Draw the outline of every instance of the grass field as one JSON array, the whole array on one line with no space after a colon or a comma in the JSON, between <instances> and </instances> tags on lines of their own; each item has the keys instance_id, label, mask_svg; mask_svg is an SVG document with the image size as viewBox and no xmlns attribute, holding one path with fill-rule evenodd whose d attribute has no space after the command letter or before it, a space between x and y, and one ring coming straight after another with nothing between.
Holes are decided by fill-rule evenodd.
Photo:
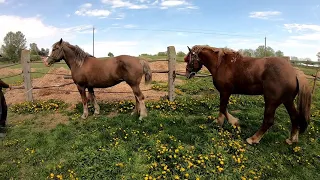
<instances>
[{"instance_id":1,"label":"grass field","mask_svg":"<svg viewBox=\"0 0 320 180\"><path fill-rule=\"evenodd\" d=\"M79 119L82 112L82 105L78 104L74 109L63 102L52 100L44 102L25 103L11 106L8 119L9 125L7 136L0 140L0 179L130 179L320 179L320 137L319 133L320 117L320 88L314 93L312 105L312 121L306 133L300 136L299 143L291 146L286 144L285 139L289 136L290 124L289 117L284 107L280 107L276 113L275 125L266 134L258 145L246 145L245 139L254 134L262 123L264 102L261 96L232 96L228 107L230 112L240 119L241 129L234 128L226 122L223 128L218 127L214 121L218 114L219 103L218 96L212 85L210 78L194 78L177 87L179 94L174 103L164 100L152 102L148 101L147 105L149 116L140 122L137 117L129 115L134 107L132 101L124 101L113 103L101 102L101 115L92 117L93 109L90 105L90 117L86 120Z\"/></svg>"}]
</instances>

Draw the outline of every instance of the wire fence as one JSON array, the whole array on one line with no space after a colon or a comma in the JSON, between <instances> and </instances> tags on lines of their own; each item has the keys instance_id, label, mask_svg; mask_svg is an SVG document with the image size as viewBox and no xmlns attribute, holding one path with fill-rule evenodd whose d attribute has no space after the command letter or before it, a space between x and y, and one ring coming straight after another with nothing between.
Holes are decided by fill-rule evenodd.
<instances>
[{"instance_id":1,"label":"wire fence","mask_svg":"<svg viewBox=\"0 0 320 180\"><path fill-rule=\"evenodd\" d=\"M29 80L26 80L25 76L24 78L24 85L17 86L11 87L14 89L25 89L25 94L30 94L31 91L31 94L32 94L32 90L39 90L46 89L55 91L59 92L74 93L79 93L79 91L78 90L70 89L60 89L60 88L72 85L77 85L73 82L71 82L57 85L39 86L33 86L31 82L31 75L32 74L51 75L64 76L64 79L72 79L72 78L71 74L67 73L42 72L36 72L38 71L32 72L31 70L32 64L43 64L43 61L30 61L30 57L29 57L25 55L23 60L23 57L21 57L22 67L23 71L18 74L8 76L0 78L3 79L21 75L26 76L30 76ZM95 93L104 93L109 94L113 93L120 94L133 93L133 91L117 91L99 90L95 90ZM169 58L165 59L156 59L148 60L144 58L142 58L150 62L165 61L169 62ZM152 70L152 73L169 73L169 70ZM1 66L0 69L5 68L6 68L21 64L20 63L16 63L14 64L7 65L5 66ZM149 88L147 89L142 89L143 92L154 90L155 89ZM58 62L54 64L61 64L66 65L66 63L62 62ZM30 83L29 88L27 88L27 83ZM33 96L31 95L31 96L32 101L33 100ZM31 53L27 50L26 51L27 53ZM30 82L25 82L26 81L30 81ZM28 96L27 99L28 101Z\"/></svg>"}]
</instances>

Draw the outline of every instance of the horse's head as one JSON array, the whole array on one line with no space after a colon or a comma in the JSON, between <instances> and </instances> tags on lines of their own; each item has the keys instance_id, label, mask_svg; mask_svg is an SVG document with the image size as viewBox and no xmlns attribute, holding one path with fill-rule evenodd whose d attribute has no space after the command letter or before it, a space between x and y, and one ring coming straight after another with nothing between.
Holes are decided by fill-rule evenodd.
<instances>
[{"instance_id":1,"label":"horse's head","mask_svg":"<svg viewBox=\"0 0 320 180\"><path fill-rule=\"evenodd\" d=\"M195 52L188 47L190 46L187 46L189 51L187 55L185 56L184 61L187 63L186 68L186 77L189 79L195 76L196 73L201 70L201 69L203 65L198 55L199 52Z\"/></svg>"},{"instance_id":2,"label":"horse's head","mask_svg":"<svg viewBox=\"0 0 320 180\"><path fill-rule=\"evenodd\" d=\"M51 53L49 55L45 60L44 58L44 63L46 66L50 66L56 62L58 62L62 60L63 58L64 60L64 58L63 41L61 37L60 41L56 42L52 47Z\"/></svg>"}]
</instances>

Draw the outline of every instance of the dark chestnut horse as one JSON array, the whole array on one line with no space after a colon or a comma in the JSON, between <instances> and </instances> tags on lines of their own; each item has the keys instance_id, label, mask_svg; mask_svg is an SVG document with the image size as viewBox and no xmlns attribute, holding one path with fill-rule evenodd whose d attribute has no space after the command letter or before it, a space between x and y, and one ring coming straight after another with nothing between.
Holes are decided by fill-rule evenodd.
<instances>
[{"instance_id":1,"label":"dark chestnut horse","mask_svg":"<svg viewBox=\"0 0 320 180\"><path fill-rule=\"evenodd\" d=\"M238 119L229 114L227 110L228 101L231 94L260 95L264 95L265 106L263 123L259 130L251 137L245 140L250 144L258 143L265 133L274 123L274 118L275 112L279 105L284 104L287 111L290 116L292 127L290 136L286 141L289 145L294 142L298 142L298 134L305 132L310 120L311 91L307 80L303 72L297 72L286 58L276 57L260 58L244 57L238 52L231 50L220 48L216 48L208 46L194 45L191 50L188 46L189 51L185 58L186 66L186 74L187 78L191 78L201 69L203 65L209 70L212 75L213 84L220 93L220 111L217 119L217 123L222 126L224 122L224 116L233 125L238 126ZM298 94L298 112L293 101Z\"/></svg>"},{"instance_id":2,"label":"dark chestnut horse","mask_svg":"<svg viewBox=\"0 0 320 180\"><path fill-rule=\"evenodd\" d=\"M82 118L85 119L88 117L88 99L86 96L86 87L89 93L89 98L94 104L95 111L94 114L99 114L100 108L96 100L93 88L105 88L110 87L124 81L132 88L136 101L135 111L132 114L136 113L140 115L139 120L147 116L147 112L144 101L144 96L139 86L144 74L145 76L145 83L150 83L152 79L152 72L148 63L148 62L137 57L122 55L110 58L107 60L100 60L92 56L85 52L77 46L72 45L62 40L62 37L59 41L53 44L51 52L47 59L44 60L45 65L49 66L64 59L69 68L70 68L73 80L77 87L82 99L83 107L83 113Z\"/></svg>"}]
</instances>

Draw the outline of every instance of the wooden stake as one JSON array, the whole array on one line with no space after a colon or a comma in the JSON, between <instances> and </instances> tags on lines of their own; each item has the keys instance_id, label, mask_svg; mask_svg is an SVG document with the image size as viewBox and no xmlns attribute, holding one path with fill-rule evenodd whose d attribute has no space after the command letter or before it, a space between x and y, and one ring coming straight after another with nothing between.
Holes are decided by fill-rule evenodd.
<instances>
[{"instance_id":1,"label":"wooden stake","mask_svg":"<svg viewBox=\"0 0 320 180\"><path fill-rule=\"evenodd\" d=\"M22 50L21 55L21 62L23 70L24 84L25 89L26 93L26 100L29 101L33 101L32 88L31 76L30 71L31 73L30 62L30 51L28 50Z\"/></svg>"},{"instance_id":2,"label":"wooden stake","mask_svg":"<svg viewBox=\"0 0 320 180\"><path fill-rule=\"evenodd\" d=\"M175 79L175 70L176 58L176 54L175 47L173 46L169 46L168 48L167 46L168 62L168 70L169 68L168 77L168 95L169 101L174 101L175 97L175 91L174 93L175 87L174 83Z\"/></svg>"}]
</instances>

